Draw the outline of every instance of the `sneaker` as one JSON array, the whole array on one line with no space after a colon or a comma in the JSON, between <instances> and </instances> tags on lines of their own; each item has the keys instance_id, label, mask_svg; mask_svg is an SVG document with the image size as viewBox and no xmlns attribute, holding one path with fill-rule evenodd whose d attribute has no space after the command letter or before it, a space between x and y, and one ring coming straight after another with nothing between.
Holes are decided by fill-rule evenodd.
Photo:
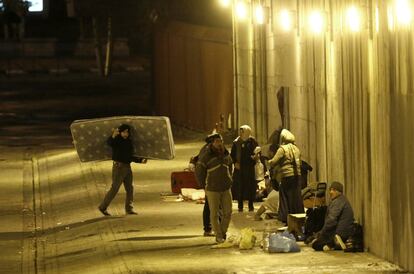
<instances>
[{"instance_id":1,"label":"sneaker","mask_svg":"<svg viewBox=\"0 0 414 274\"><path fill-rule=\"evenodd\" d=\"M339 246L340 246L341 249L344 250L346 249L346 246L342 239L340 235L336 234L334 240L335 238L335 244Z\"/></svg>"},{"instance_id":2,"label":"sneaker","mask_svg":"<svg viewBox=\"0 0 414 274\"><path fill-rule=\"evenodd\" d=\"M308 244L308 246L313 247L313 245L317 240L317 238L315 238L311 240L310 241Z\"/></svg>"},{"instance_id":3,"label":"sneaker","mask_svg":"<svg viewBox=\"0 0 414 274\"><path fill-rule=\"evenodd\" d=\"M325 251L326 252L327 251L331 251L335 249L328 246L329 245L324 245L323 247L323 251Z\"/></svg>"},{"instance_id":4,"label":"sneaker","mask_svg":"<svg viewBox=\"0 0 414 274\"><path fill-rule=\"evenodd\" d=\"M218 244L226 242L225 241L225 239L221 238L216 238L216 241Z\"/></svg>"},{"instance_id":5,"label":"sneaker","mask_svg":"<svg viewBox=\"0 0 414 274\"><path fill-rule=\"evenodd\" d=\"M108 213L106 209L105 210L100 208L97 209L105 216L110 216L112 215Z\"/></svg>"},{"instance_id":6,"label":"sneaker","mask_svg":"<svg viewBox=\"0 0 414 274\"><path fill-rule=\"evenodd\" d=\"M249 212L254 212L254 208L249 208Z\"/></svg>"},{"instance_id":7,"label":"sneaker","mask_svg":"<svg viewBox=\"0 0 414 274\"><path fill-rule=\"evenodd\" d=\"M204 231L204 232L203 236L207 237L211 237L216 235L211 231Z\"/></svg>"},{"instance_id":8,"label":"sneaker","mask_svg":"<svg viewBox=\"0 0 414 274\"><path fill-rule=\"evenodd\" d=\"M130 215L137 215L138 213L132 210L129 210L125 212L127 213L125 214Z\"/></svg>"}]
</instances>

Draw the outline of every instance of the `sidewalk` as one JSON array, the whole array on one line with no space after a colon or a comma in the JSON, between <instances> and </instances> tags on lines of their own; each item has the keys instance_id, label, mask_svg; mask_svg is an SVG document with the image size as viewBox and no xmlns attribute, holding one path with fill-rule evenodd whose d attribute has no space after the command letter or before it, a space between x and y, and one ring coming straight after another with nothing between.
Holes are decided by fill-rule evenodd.
<instances>
[{"instance_id":1,"label":"sidewalk","mask_svg":"<svg viewBox=\"0 0 414 274\"><path fill-rule=\"evenodd\" d=\"M135 191L135 209L139 215L125 216L123 206L125 192L122 188L109 208L112 217L102 217L97 207L111 183L111 161L80 163L74 148L69 145L60 148L40 147L36 149L1 147L0 158L0 264L0 273L335 273L365 273L369 272L386 273L399 271L397 267L368 253L316 252L301 243L301 253L279 254L265 254L258 245L253 250L223 249L211 249L215 238L202 236L202 205L194 202L176 202L172 200L164 200L160 193L170 191L170 172L186 168L189 158L197 152L203 143L194 141L186 142L176 142L176 159L169 161L150 161L145 165L133 164ZM252 213L238 213L235 203L229 233L238 233L241 228L249 226L254 228L260 237L265 222L254 222Z\"/></svg>"}]
</instances>

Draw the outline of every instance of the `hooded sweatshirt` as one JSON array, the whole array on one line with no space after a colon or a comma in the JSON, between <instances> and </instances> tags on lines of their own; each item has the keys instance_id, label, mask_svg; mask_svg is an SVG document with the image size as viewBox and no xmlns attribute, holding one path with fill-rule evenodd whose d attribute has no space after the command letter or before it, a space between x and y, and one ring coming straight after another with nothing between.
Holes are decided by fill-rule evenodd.
<instances>
[{"instance_id":1,"label":"hooded sweatshirt","mask_svg":"<svg viewBox=\"0 0 414 274\"><path fill-rule=\"evenodd\" d=\"M285 177L296 176L301 175L301 168L300 170L301 162L300 157L301 157L299 148L294 144L295 140L295 136L287 129L283 129L280 136L281 141L281 145L278 149L275 155L269 162L270 168L277 168L277 179L280 180Z\"/></svg>"},{"instance_id":2,"label":"hooded sweatshirt","mask_svg":"<svg viewBox=\"0 0 414 274\"><path fill-rule=\"evenodd\" d=\"M196 177L198 184L204 188L209 191L223 192L231 188L232 182L232 160L227 150L225 148L222 154L213 149L211 144L207 146L207 150L199 159L196 165L195 172Z\"/></svg>"}]
</instances>

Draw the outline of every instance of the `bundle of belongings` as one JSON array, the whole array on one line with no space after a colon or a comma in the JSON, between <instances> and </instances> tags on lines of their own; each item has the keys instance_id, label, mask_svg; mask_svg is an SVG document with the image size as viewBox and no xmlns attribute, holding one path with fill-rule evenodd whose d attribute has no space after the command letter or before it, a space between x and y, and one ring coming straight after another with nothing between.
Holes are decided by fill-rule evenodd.
<instances>
[{"instance_id":1,"label":"bundle of belongings","mask_svg":"<svg viewBox=\"0 0 414 274\"><path fill-rule=\"evenodd\" d=\"M309 208L311 208L325 205L326 199L326 195L327 183L325 182L315 182L310 184L301 191L304 207Z\"/></svg>"}]
</instances>

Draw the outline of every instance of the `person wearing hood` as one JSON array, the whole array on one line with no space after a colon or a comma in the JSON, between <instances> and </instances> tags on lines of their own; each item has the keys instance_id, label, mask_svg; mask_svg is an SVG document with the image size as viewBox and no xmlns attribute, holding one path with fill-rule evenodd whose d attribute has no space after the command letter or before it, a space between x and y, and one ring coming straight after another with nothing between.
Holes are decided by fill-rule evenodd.
<instances>
[{"instance_id":1,"label":"person wearing hood","mask_svg":"<svg viewBox=\"0 0 414 274\"><path fill-rule=\"evenodd\" d=\"M189 169L195 171L195 168L199 159L202 159L205 155L209 153L211 143L213 142L216 137L217 139L219 135L216 133L212 133L205 138L205 143L200 150L197 156L191 158L190 163L190 165L194 165L192 166L194 167ZM214 236L212 229L210 218L210 212L208 200L208 198L206 195L203 210L203 220L204 236ZM199 177L196 177L197 182L199 186L204 188L206 186L203 186L203 182L198 181Z\"/></svg>"},{"instance_id":2,"label":"person wearing hood","mask_svg":"<svg viewBox=\"0 0 414 274\"><path fill-rule=\"evenodd\" d=\"M114 129L112 135L108 137L107 143L112 149L112 158L113 162L112 173L112 184L104 199L98 208L101 213L106 216L110 216L107 210L107 208L118 192L121 184L123 184L126 192L125 207L126 214L131 214L135 215L137 214L133 209L133 197L134 193L133 186L133 177L130 163L134 162L146 164L147 159L133 156L134 147L130 138L130 126L126 124L122 124L119 128Z\"/></svg>"},{"instance_id":3,"label":"person wearing hood","mask_svg":"<svg viewBox=\"0 0 414 274\"><path fill-rule=\"evenodd\" d=\"M242 125L239 130L239 135L233 142L231 150L231 155L234 165L234 170L233 177L234 185L232 190L233 194L238 201L238 208L239 212L243 212L244 200L248 200L248 207L249 211L254 211L254 205L253 203L255 199L257 184L255 177L255 166L256 162L254 150L258 145L257 141L251 136L251 128L247 125Z\"/></svg>"},{"instance_id":4,"label":"person wearing hood","mask_svg":"<svg viewBox=\"0 0 414 274\"><path fill-rule=\"evenodd\" d=\"M205 190L210 211L210 219L216 238L216 243L221 243L225 241L228 228L231 220L232 208L232 198L230 189L232 184L232 179L231 175L232 171L232 161L229 153L224 146L222 136L217 133L211 136L210 143L206 146L206 150L201 154L195 168L195 173L197 181Z\"/></svg>"},{"instance_id":5,"label":"person wearing hood","mask_svg":"<svg viewBox=\"0 0 414 274\"><path fill-rule=\"evenodd\" d=\"M300 178L301 172L301 154L299 149L295 144L295 137L288 129L282 129L280 136L281 144L273 158L269 162L269 167L275 171L278 181L280 181L279 190L279 220L287 224L287 218L288 214L303 213L304 211L303 201L301 195L301 182Z\"/></svg>"}]
</instances>

